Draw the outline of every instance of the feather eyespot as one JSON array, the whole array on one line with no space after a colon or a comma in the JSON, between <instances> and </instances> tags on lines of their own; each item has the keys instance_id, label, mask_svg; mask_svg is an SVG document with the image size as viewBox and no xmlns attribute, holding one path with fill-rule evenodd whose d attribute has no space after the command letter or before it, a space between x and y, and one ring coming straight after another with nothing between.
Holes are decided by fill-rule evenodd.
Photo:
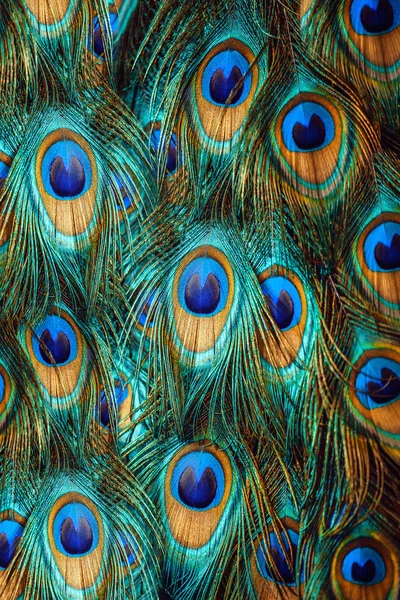
<instances>
[{"instance_id":1,"label":"feather eyespot","mask_svg":"<svg viewBox=\"0 0 400 600\"><path fill-rule=\"evenodd\" d=\"M79 590L92 588L98 580L103 559L104 537L103 524L99 513L93 502L85 496L76 492L71 492L59 497L51 509L48 518L48 534L51 556L55 561L59 570L67 585L74 589Z\"/></svg>"},{"instance_id":2,"label":"feather eyespot","mask_svg":"<svg viewBox=\"0 0 400 600\"><path fill-rule=\"evenodd\" d=\"M234 278L233 271L225 254L214 246L201 246L185 256L178 267L173 284L173 306L175 318L176 333L183 346L187 351L195 353L205 352L214 347L224 328L232 307L234 291Z\"/></svg>"},{"instance_id":3,"label":"feather eyespot","mask_svg":"<svg viewBox=\"0 0 400 600\"><path fill-rule=\"evenodd\" d=\"M234 37L214 46L206 56L201 63L196 79L196 93L194 107L196 116L200 126L200 132L204 132L206 138L220 144L231 141L242 125L252 102L258 85L258 67L255 61L255 57L250 48Z\"/></svg>"},{"instance_id":4,"label":"feather eyespot","mask_svg":"<svg viewBox=\"0 0 400 600\"><path fill-rule=\"evenodd\" d=\"M64 318L53 314L48 316L39 326L35 328L32 338L32 348L36 359L46 366L59 366L68 364L77 358L78 348L78 342L76 334L70 322Z\"/></svg>"},{"instance_id":5,"label":"feather eyespot","mask_svg":"<svg viewBox=\"0 0 400 600\"><path fill-rule=\"evenodd\" d=\"M255 545L255 551L251 557L251 570L253 582L258 597L263 598L268 598L278 594L278 590L283 588L286 594L297 596L297 581L301 586L304 582L304 574L302 570L297 579L297 563L298 559L297 552L299 541L299 526L297 522L290 518L286 518L282 520L286 528L281 530L279 538L275 531L271 530L268 532L268 536L260 536Z\"/></svg>"},{"instance_id":6,"label":"feather eyespot","mask_svg":"<svg viewBox=\"0 0 400 600\"><path fill-rule=\"evenodd\" d=\"M257 556L258 566L263 577L272 581L278 581L282 584L292 586L296 584L295 570L294 566L296 562L297 547L299 537L297 533L289 529L283 539L283 541L287 555L291 558L291 564L289 564L283 550L275 533L271 533L269 537L269 553L275 569L277 577L268 566L265 558L267 551L264 540L260 545L257 551Z\"/></svg>"},{"instance_id":7,"label":"feather eyespot","mask_svg":"<svg viewBox=\"0 0 400 600\"><path fill-rule=\"evenodd\" d=\"M307 318L307 302L303 286L298 276L282 267L275 266L270 268L259 275L258 279L264 296L268 311L276 328L274 336L266 336L260 333L258 337L261 354L269 364L273 357L274 365L279 368L284 368L289 366L299 354L301 348L304 344L304 336ZM266 329L270 328L266 323Z\"/></svg>"},{"instance_id":8,"label":"feather eyespot","mask_svg":"<svg viewBox=\"0 0 400 600\"><path fill-rule=\"evenodd\" d=\"M164 140L160 122L155 122L151 127L150 141L154 151L157 155L161 152L162 158L167 147L167 153L165 169L167 178L173 176L176 172L179 165L182 161L178 149L178 140L177 133L173 131L169 140L170 141Z\"/></svg>"},{"instance_id":9,"label":"feather eyespot","mask_svg":"<svg viewBox=\"0 0 400 600\"><path fill-rule=\"evenodd\" d=\"M283 120L282 127L283 140L287 149L291 151L313 151L323 148L332 142L335 136L335 125L332 117L328 110L318 103L305 101L293 107L285 116Z\"/></svg>"},{"instance_id":10,"label":"feather eyespot","mask_svg":"<svg viewBox=\"0 0 400 600\"><path fill-rule=\"evenodd\" d=\"M0 190L4 185L10 169L12 161L12 159L6 155L4 153L0 152Z\"/></svg>"},{"instance_id":11,"label":"feather eyespot","mask_svg":"<svg viewBox=\"0 0 400 600\"><path fill-rule=\"evenodd\" d=\"M292 184L302 193L306 195L319 197L330 193L337 185L342 175L347 153L345 135L347 126L336 106L322 94L303 92L289 100L277 117L275 128L274 144L278 153L279 162Z\"/></svg>"},{"instance_id":12,"label":"feather eyespot","mask_svg":"<svg viewBox=\"0 0 400 600\"><path fill-rule=\"evenodd\" d=\"M214 446L201 446L198 442L186 446L173 457L169 465L166 473L164 490L166 515L169 527L173 537L181 546L196 549L205 545L212 537L224 513L227 509L227 503L232 489L232 469L226 454Z\"/></svg>"},{"instance_id":13,"label":"feather eyespot","mask_svg":"<svg viewBox=\"0 0 400 600\"><path fill-rule=\"evenodd\" d=\"M348 45L356 61L362 70L375 79L382 80L393 79L398 77L400 65L399 41L400 37L400 8L397 1L389 0L345 0L343 19Z\"/></svg>"},{"instance_id":14,"label":"feather eyespot","mask_svg":"<svg viewBox=\"0 0 400 600\"><path fill-rule=\"evenodd\" d=\"M93 153L85 139L80 135L69 129L59 129L47 135L42 142L37 152L36 159L36 179L41 200L51 224L52 233L54 236L54 226L58 235L64 236L71 242L72 237L76 244L88 243L89 238L88 233L92 232L95 220L97 189L97 168Z\"/></svg>"},{"instance_id":15,"label":"feather eyespot","mask_svg":"<svg viewBox=\"0 0 400 600\"><path fill-rule=\"evenodd\" d=\"M331 568L331 577L335 598L350 599L361 596L367 600L384 600L389 597L394 597L398 585L392 553L385 543L376 536L361 536L345 540L339 548L334 557Z\"/></svg>"},{"instance_id":16,"label":"feather eyespot","mask_svg":"<svg viewBox=\"0 0 400 600\"><path fill-rule=\"evenodd\" d=\"M3 517L0 522L0 571L4 571L10 564L13 559L19 542L23 533L25 525L25 520L17 514L14 519L6 518L3 512Z\"/></svg>"},{"instance_id":17,"label":"feather eyespot","mask_svg":"<svg viewBox=\"0 0 400 600\"><path fill-rule=\"evenodd\" d=\"M355 32L360 35L371 35L388 33L398 27L400 23L400 11L396 6L397 3L389 0L352 0L350 8L350 16L351 24Z\"/></svg>"},{"instance_id":18,"label":"feather eyespot","mask_svg":"<svg viewBox=\"0 0 400 600\"><path fill-rule=\"evenodd\" d=\"M50 401L60 407L67 407L72 400L78 396L86 382L89 369L87 348L78 327L70 315L63 310L58 314L55 309L54 312L48 316L32 330L28 329L26 333L26 342L28 352L41 384L43 390Z\"/></svg>"},{"instance_id":19,"label":"feather eyespot","mask_svg":"<svg viewBox=\"0 0 400 600\"><path fill-rule=\"evenodd\" d=\"M0 364L0 428L3 427L7 420L9 414L12 409L15 395L14 387L11 382L10 376L4 366Z\"/></svg>"},{"instance_id":20,"label":"feather eyespot","mask_svg":"<svg viewBox=\"0 0 400 600\"><path fill-rule=\"evenodd\" d=\"M382 440L390 445L400 445L400 428L399 424L400 414L400 355L395 349L385 348L376 348L365 351L356 362L351 372L349 380L349 391L350 405L357 419L366 427L377 434Z\"/></svg>"},{"instance_id":21,"label":"feather eyespot","mask_svg":"<svg viewBox=\"0 0 400 600\"><path fill-rule=\"evenodd\" d=\"M400 267L400 215L396 213L384 212L369 223L360 235L357 246L357 253L358 265L368 285L383 301L396 306L400 305L399 287Z\"/></svg>"},{"instance_id":22,"label":"feather eyespot","mask_svg":"<svg viewBox=\"0 0 400 600\"><path fill-rule=\"evenodd\" d=\"M128 543L126 540L120 533L119 538L121 548L120 550L122 561L122 566L127 570L132 570L138 566L139 558L139 548L135 540L131 539Z\"/></svg>"},{"instance_id":23,"label":"feather eyespot","mask_svg":"<svg viewBox=\"0 0 400 600\"><path fill-rule=\"evenodd\" d=\"M105 31L101 29L100 22L98 16L95 16L93 23L93 38L92 47L94 55L98 58L102 58L104 54L104 37ZM109 25L112 38L115 39L118 33L119 21L118 14L114 12L109 12Z\"/></svg>"},{"instance_id":24,"label":"feather eyespot","mask_svg":"<svg viewBox=\"0 0 400 600\"><path fill-rule=\"evenodd\" d=\"M101 392L99 399L99 404L96 408L96 418L107 434L110 430L111 424L110 410L117 413L118 426L126 424L131 410L132 396L132 390L131 386L123 375L120 373L118 378L114 380L114 396L107 398L103 389Z\"/></svg>"}]
</instances>

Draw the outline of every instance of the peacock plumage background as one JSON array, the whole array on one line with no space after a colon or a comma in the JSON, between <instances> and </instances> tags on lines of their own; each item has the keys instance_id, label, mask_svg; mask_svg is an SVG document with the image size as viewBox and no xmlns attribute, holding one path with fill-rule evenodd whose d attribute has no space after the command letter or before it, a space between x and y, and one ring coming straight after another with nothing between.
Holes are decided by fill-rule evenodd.
<instances>
[{"instance_id":1,"label":"peacock plumage background","mask_svg":"<svg viewBox=\"0 0 400 600\"><path fill-rule=\"evenodd\" d=\"M0 0L0 600L263 600L298 597L310 600L397 600L400 596L400 0Z\"/></svg>"}]
</instances>

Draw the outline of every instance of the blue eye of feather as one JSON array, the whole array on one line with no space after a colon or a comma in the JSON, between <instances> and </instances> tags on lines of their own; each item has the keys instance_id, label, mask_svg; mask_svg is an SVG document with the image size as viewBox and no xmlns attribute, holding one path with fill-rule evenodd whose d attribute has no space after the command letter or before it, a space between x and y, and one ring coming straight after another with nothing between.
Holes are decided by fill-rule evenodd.
<instances>
[{"instance_id":1,"label":"blue eye of feather","mask_svg":"<svg viewBox=\"0 0 400 600\"><path fill-rule=\"evenodd\" d=\"M34 328L34 333L32 337L32 345L34 354L36 359L43 364L47 366L60 366L68 364L77 357L78 349L78 344L76 335L70 324L64 319L55 315L51 315L46 318L42 324Z\"/></svg>"},{"instance_id":2,"label":"blue eye of feather","mask_svg":"<svg viewBox=\"0 0 400 600\"><path fill-rule=\"evenodd\" d=\"M143 327L146 323L148 327L152 327L153 321L149 319L148 318L148 314L155 295L154 291L149 297L146 303L145 303L139 319L139 324Z\"/></svg>"},{"instance_id":3,"label":"blue eye of feather","mask_svg":"<svg viewBox=\"0 0 400 600\"><path fill-rule=\"evenodd\" d=\"M383 559L376 550L367 546L363 546L353 549L344 557L342 564L342 574L345 580L354 584L367 586L377 584L384 580L386 573L386 567Z\"/></svg>"},{"instance_id":4,"label":"blue eye of feather","mask_svg":"<svg viewBox=\"0 0 400 600\"><path fill-rule=\"evenodd\" d=\"M398 27L400 23L400 7L398 1L388 0L353 0L350 9L350 18L352 26L357 34L362 35L380 35L392 31Z\"/></svg>"},{"instance_id":5,"label":"blue eye of feather","mask_svg":"<svg viewBox=\"0 0 400 600\"><path fill-rule=\"evenodd\" d=\"M365 408L370 409L374 409L395 401L400 397L400 364L393 360L382 357L373 357L362 368L360 373L356 376L356 391L358 399Z\"/></svg>"},{"instance_id":6,"label":"blue eye of feather","mask_svg":"<svg viewBox=\"0 0 400 600\"><path fill-rule=\"evenodd\" d=\"M229 106L234 107L240 105L248 98L251 88L251 73L249 73L250 64L242 54L235 50L224 50L212 58L207 65L204 71L202 79L202 94L205 99L215 105L220 106Z\"/></svg>"},{"instance_id":7,"label":"blue eye of feather","mask_svg":"<svg viewBox=\"0 0 400 600\"><path fill-rule=\"evenodd\" d=\"M5 382L3 377L0 373L0 403L3 401L5 393Z\"/></svg>"},{"instance_id":8,"label":"blue eye of feather","mask_svg":"<svg viewBox=\"0 0 400 600\"><path fill-rule=\"evenodd\" d=\"M260 571L263 577L275 582L277 579L272 571L271 573L266 561L266 556L270 555L281 581L288 585L296 585L296 578L294 568L296 560L297 549L299 537L297 533L290 529L286 531L286 535L282 535L282 541L285 547L286 552L290 555L292 559L293 567L290 567L285 557L277 535L271 532L269 537L270 545L268 551L263 540L257 550L257 559ZM303 582L303 574L300 574L300 581Z\"/></svg>"},{"instance_id":9,"label":"blue eye of feather","mask_svg":"<svg viewBox=\"0 0 400 600\"><path fill-rule=\"evenodd\" d=\"M19 541L22 535L24 527L18 522L11 520L5 520L0 522L0 570L5 570L13 559Z\"/></svg>"},{"instance_id":10,"label":"blue eye of feather","mask_svg":"<svg viewBox=\"0 0 400 600\"><path fill-rule=\"evenodd\" d=\"M59 551L68 556L75 557L83 556L93 551L97 546L99 539L99 530L97 522L93 514L88 507L79 502L73 503L71 502L62 507L55 517L53 525L53 535L56 546Z\"/></svg>"},{"instance_id":11,"label":"blue eye of feather","mask_svg":"<svg viewBox=\"0 0 400 600\"><path fill-rule=\"evenodd\" d=\"M328 110L318 103L310 101L306 101L298 104L291 109L283 119L282 128L283 141L288 150L293 151L305 152L319 150L327 146L334 140L335 134L335 128L334 121Z\"/></svg>"},{"instance_id":12,"label":"blue eye of feather","mask_svg":"<svg viewBox=\"0 0 400 600\"><path fill-rule=\"evenodd\" d=\"M9 170L10 167L2 161L0 161L0 190L3 186L6 178L7 178Z\"/></svg>"},{"instance_id":13,"label":"blue eye of feather","mask_svg":"<svg viewBox=\"0 0 400 600\"><path fill-rule=\"evenodd\" d=\"M366 263L369 269L376 272L382 272L395 271L400 269L400 223L392 221L386 221L373 229L366 237L364 245L364 255Z\"/></svg>"},{"instance_id":14,"label":"blue eye of feather","mask_svg":"<svg viewBox=\"0 0 400 600\"><path fill-rule=\"evenodd\" d=\"M125 561L125 556L123 561L122 559L122 567L132 566L136 562L137 558L138 546L136 542L131 540L128 543L123 536L119 533L120 540L124 549L126 555L127 561Z\"/></svg>"},{"instance_id":15,"label":"blue eye of feather","mask_svg":"<svg viewBox=\"0 0 400 600\"><path fill-rule=\"evenodd\" d=\"M86 153L79 144L69 139L56 142L50 146L43 157L41 169L43 185L47 193L60 200L69 200L78 197L87 192L91 185L92 179L92 171L90 161Z\"/></svg>"},{"instance_id":16,"label":"blue eye of feather","mask_svg":"<svg viewBox=\"0 0 400 600\"><path fill-rule=\"evenodd\" d=\"M271 315L277 326L281 331L285 331L295 326L300 322L302 314L302 305L300 295L293 283L288 279L282 276L273 276L268 278L261 284L261 288L265 296Z\"/></svg>"},{"instance_id":17,"label":"blue eye of feather","mask_svg":"<svg viewBox=\"0 0 400 600\"><path fill-rule=\"evenodd\" d=\"M118 186L122 198L122 202L125 209L127 210L131 207L132 203L132 201L127 192L123 184L120 180L115 174L114 178ZM121 211L122 210L122 206L120 197L117 197L117 210Z\"/></svg>"},{"instance_id":18,"label":"blue eye of feather","mask_svg":"<svg viewBox=\"0 0 400 600\"><path fill-rule=\"evenodd\" d=\"M225 483L225 479L223 470L217 459L209 453L197 451L193 451L184 456L176 465L172 475L171 484L171 491L173 496L183 505L194 510L208 510L218 505L221 501L224 493Z\"/></svg>"},{"instance_id":19,"label":"blue eye of feather","mask_svg":"<svg viewBox=\"0 0 400 600\"><path fill-rule=\"evenodd\" d=\"M167 159L166 166L167 175L171 175L174 174L177 168L178 153L177 152L177 137L175 132L172 132L169 142ZM158 151L161 141L161 129L153 129L151 133L151 142L155 150Z\"/></svg>"},{"instance_id":20,"label":"blue eye of feather","mask_svg":"<svg viewBox=\"0 0 400 600\"><path fill-rule=\"evenodd\" d=\"M123 387L124 382L121 380L121 386L114 386L114 391L115 397L111 397L107 403L107 398L103 389L101 392L100 397L100 410L97 406L96 411L97 420L106 428L109 428L110 424L109 403L111 402L116 408L120 406L125 400L128 396L129 392L127 385Z\"/></svg>"},{"instance_id":21,"label":"blue eye of feather","mask_svg":"<svg viewBox=\"0 0 400 600\"><path fill-rule=\"evenodd\" d=\"M227 276L224 269L216 260L206 257L199 257L192 260L183 272L179 281L178 290L178 295L181 306L185 307L187 311L197 316L204 317L209 317L218 314L225 306L228 298L229 284Z\"/></svg>"},{"instance_id":22,"label":"blue eye of feather","mask_svg":"<svg viewBox=\"0 0 400 600\"><path fill-rule=\"evenodd\" d=\"M99 57L103 56L104 50L103 37L98 17L96 16L93 22L93 51L96 56ZM111 29L112 37L115 38L118 31L119 21L117 13L109 13L109 20Z\"/></svg>"}]
</instances>

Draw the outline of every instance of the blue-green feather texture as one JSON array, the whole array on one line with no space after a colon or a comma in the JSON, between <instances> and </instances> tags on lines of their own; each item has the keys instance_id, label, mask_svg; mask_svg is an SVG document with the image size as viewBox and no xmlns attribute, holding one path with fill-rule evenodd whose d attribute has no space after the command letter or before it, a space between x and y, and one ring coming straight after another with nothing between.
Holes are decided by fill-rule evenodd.
<instances>
[{"instance_id":1,"label":"blue-green feather texture","mask_svg":"<svg viewBox=\"0 0 400 600\"><path fill-rule=\"evenodd\" d=\"M395 600L400 595L400 468L400 147L399 143L400 7L398 0L187 0L0 0L0 495L0 597L5 600L263 600L278 598L314 600Z\"/></svg>"}]
</instances>

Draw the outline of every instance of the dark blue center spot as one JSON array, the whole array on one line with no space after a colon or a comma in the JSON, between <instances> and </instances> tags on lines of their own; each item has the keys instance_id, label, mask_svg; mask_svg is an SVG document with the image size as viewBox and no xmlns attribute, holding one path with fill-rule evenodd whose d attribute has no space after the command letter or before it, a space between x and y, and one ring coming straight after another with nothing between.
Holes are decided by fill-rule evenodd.
<instances>
[{"instance_id":1,"label":"dark blue center spot","mask_svg":"<svg viewBox=\"0 0 400 600\"><path fill-rule=\"evenodd\" d=\"M68 517L64 521L61 526L60 538L62 546L68 554L75 555L81 555L89 552L93 544L93 533L89 523L86 518L80 516L79 520L78 529L76 529L72 518Z\"/></svg>"},{"instance_id":2,"label":"dark blue center spot","mask_svg":"<svg viewBox=\"0 0 400 600\"><path fill-rule=\"evenodd\" d=\"M293 133L292 133L294 141L300 150L312 150L322 146L325 140L326 134L325 126L322 119L316 114L312 114L312 115L307 126L299 122L296 122L293 128Z\"/></svg>"},{"instance_id":3,"label":"dark blue center spot","mask_svg":"<svg viewBox=\"0 0 400 600\"><path fill-rule=\"evenodd\" d=\"M216 309L220 300L220 283L217 277L212 273L208 274L203 287L202 288L200 277L198 273L193 273L186 284L185 293L185 301L187 306L190 311L196 314L207 315L213 313Z\"/></svg>"},{"instance_id":4,"label":"dark blue center spot","mask_svg":"<svg viewBox=\"0 0 400 600\"><path fill-rule=\"evenodd\" d=\"M79 159L75 156L71 156L67 167L65 166L63 158L60 156L56 156L50 166L50 184L56 195L63 198L74 197L81 194L85 186L85 171Z\"/></svg>"},{"instance_id":5,"label":"dark blue center spot","mask_svg":"<svg viewBox=\"0 0 400 600\"><path fill-rule=\"evenodd\" d=\"M353 580L362 584L370 584L374 580L376 572L375 563L370 559L369 559L362 565L357 562L354 562L351 567L351 575Z\"/></svg>"},{"instance_id":6,"label":"dark blue center spot","mask_svg":"<svg viewBox=\"0 0 400 600\"><path fill-rule=\"evenodd\" d=\"M61 364L67 362L70 356L70 343L68 337L63 332L59 332L55 340L54 339L49 329L45 329L41 335L39 348L42 359L48 364Z\"/></svg>"},{"instance_id":7,"label":"dark blue center spot","mask_svg":"<svg viewBox=\"0 0 400 600\"><path fill-rule=\"evenodd\" d=\"M225 76L223 69L217 69L211 77L209 87L209 92L212 99L215 103L223 105L226 104L235 104L241 98L243 91L243 84L242 80L243 76L241 71L235 64L232 68L228 77Z\"/></svg>"},{"instance_id":8,"label":"dark blue center spot","mask_svg":"<svg viewBox=\"0 0 400 600\"><path fill-rule=\"evenodd\" d=\"M394 234L391 241L390 246L388 246L382 242L379 242L376 246L374 252L374 256L377 263L381 269L386 270L396 269L400 267L400 234Z\"/></svg>"},{"instance_id":9,"label":"dark blue center spot","mask_svg":"<svg viewBox=\"0 0 400 600\"><path fill-rule=\"evenodd\" d=\"M385 367L381 369L381 381L369 381L367 385L368 395L375 403L382 404L388 403L396 398L400 395L400 380L396 374L390 369Z\"/></svg>"},{"instance_id":10,"label":"dark blue center spot","mask_svg":"<svg viewBox=\"0 0 400 600\"><path fill-rule=\"evenodd\" d=\"M173 132L170 142L168 150L167 161L166 166L166 170L168 174L172 174L176 170L177 166L177 151L176 134Z\"/></svg>"},{"instance_id":11,"label":"dark blue center spot","mask_svg":"<svg viewBox=\"0 0 400 600\"><path fill-rule=\"evenodd\" d=\"M275 302L267 293L265 297L271 313L271 315L280 330L287 329L285 328L289 327L293 319L294 313L294 304L292 299L289 293L284 290L282 290L279 295L278 300Z\"/></svg>"},{"instance_id":12,"label":"dark blue center spot","mask_svg":"<svg viewBox=\"0 0 400 600\"><path fill-rule=\"evenodd\" d=\"M216 495L217 489L217 481L213 471L209 466L205 468L199 480L197 482L193 467L187 467L183 472L179 479L178 490L179 495L183 503L192 508L199 509L207 508L213 501Z\"/></svg>"},{"instance_id":13,"label":"dark blue center spot","mask_svg":"<svg viewBox=\"0 0 400 600\"><path fill-rule=\"evenodd\" d=\"M0 567L3 569L7 568L13 558L15 553L16 547L20 539L20 536L16 536L13 540L9 540L7 534L4 532L0 534Z\"/></svg>"},{"instance_id":14,"label":"dark blue center spot","mask_svg":"<svg viewBox=\"0 0 400 600\"><path fill-rule=\"evenodd\" d=\"M293 572L294 571L289 565L285 557L281 548L273 547L272 546L271 551L272 559L282 581L289 585L295 583L295 576ZM297 549L297 546L291 544L291 551L292 557L295 557Z\"/></svg>"},{"instance_id":15,"label":"dark blue center spot","mask_svg":"<svg viewBox=\"0 0 400 600\"><path fill-rule=\"evenodd\" d=\"M367 5L362 8L360 18L363 26L367 32L372 34L377 33L382 33L388 30L392 27L394 20L394 12L391 3L387 0L379 0L379 1L375 9Z\"/></svg>"}]
</instances>

